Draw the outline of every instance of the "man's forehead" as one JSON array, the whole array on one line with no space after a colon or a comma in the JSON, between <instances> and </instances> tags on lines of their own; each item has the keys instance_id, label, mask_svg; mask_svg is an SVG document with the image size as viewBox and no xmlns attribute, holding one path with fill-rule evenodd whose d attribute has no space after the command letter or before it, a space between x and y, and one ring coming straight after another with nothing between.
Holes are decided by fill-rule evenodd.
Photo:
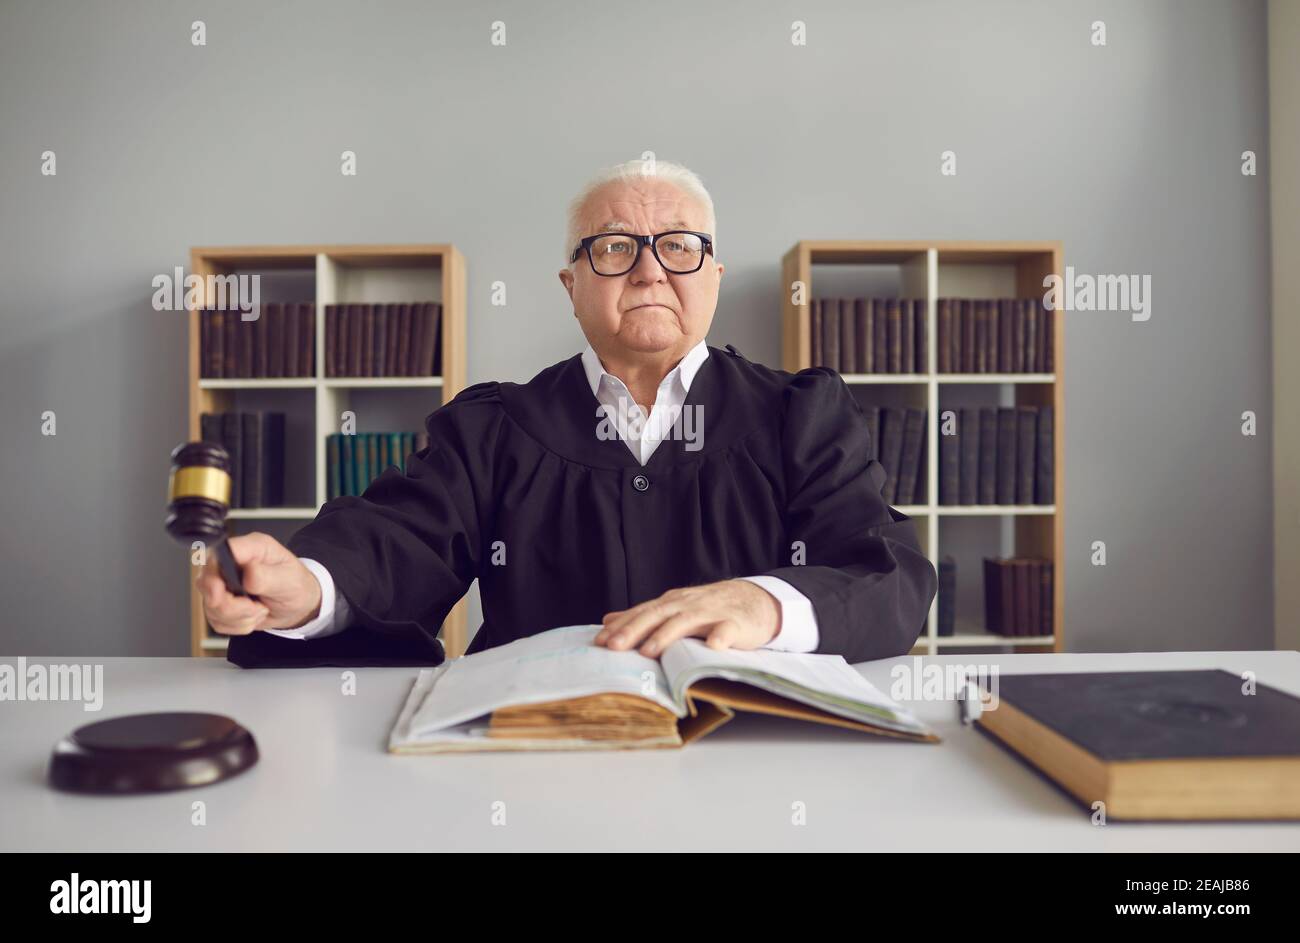
<instances>
[{"instance_id":1,"label":"man's forehead","mask_svg":"<svg viewBox=\"0 0 1300 943\"><path fill-rule=\"evenodd\" d=\"M696 207L692 199L684 194L648 196L629 199L625 197L613 198L605 197L594 201L588 218L592 232L627 230L639 228L642 220L649 219L657 231L676 228L693 229L703 224L703 219L694 219L702 214Z\"/></svg>"}]
</instances>

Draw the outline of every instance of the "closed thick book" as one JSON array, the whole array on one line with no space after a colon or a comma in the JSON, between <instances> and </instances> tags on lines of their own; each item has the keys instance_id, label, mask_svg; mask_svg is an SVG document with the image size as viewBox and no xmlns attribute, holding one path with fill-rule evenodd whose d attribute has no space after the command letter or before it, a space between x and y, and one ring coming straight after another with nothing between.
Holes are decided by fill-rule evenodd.
<instances>
[{"instance_id":1,"label":"closed thick book","mask_svg":"<svg viewBox=\"0 0 1300 943\"><path fill-rule=\"evenodd\" d=\"M973 299L960 299L961 321L961 373L975 373L976 355L976 307Z\"/></svg>"},{"instance_id":2,"label":"closed thick book","mask_svg":"<svg viewBox=\"0 0 1300 943\"><path fill-rule=\"evenodd\" d=\"M221 413L222 422L221 443L228 453L230 460L231 490L229 508L244 508L242 487L243 477L242 450L242 423L241 414L236 412Z\"/></svg>"},{"instance_id":3,"label":"closed thick book","mask_svg":"<svg viewBox=\"0 0 1300 943\"><path fill-rule=\"evenodd\" d=\"M281 307L284 326L283 377L299 377L299 357L301 326L301 321L297 314L296 307L293 303L285 303Z\"/></svg>"},{"instance_id":4,"label":"closed thick book","mask_svg":"<svg viewBox=\"0 0 1300 943\"><path fill-rule=\"evenodd\" d=\"M209 343L209 354L206 364L206 376L213 378L224 378L224 343L225 331L224 327L226 312L213 309L205 312L209 317L210 326Z\"/></svg>"},{"instance_id":5,"label":"closed thick book","mask_svg":"<svg viewBox=\"0 0 1300 943\"><path fill-rule=\"evenodd\" d=\"M360 375L369 377L374 375L375 317L376 305L366 303L363 307L363 326Z\"/></svg>"},{"instance_id":6,"label":"closed thick book","mask_svg":"<svg viewBox=\"0 0 1300 943\"><path fill-rule=\"evenodd\" d=\"M264 307L259 305L257 312L257 318L254 324L254 361L253 376L260 378L266 378L269 374L269 327Z\"/></svg>"},{"instance_id":7,"label":"closed thick book","mask_svg":"<svg viewBox=\"0 0 1300 943\"><path fill-rule=\"evenodd\" d=\"M989 325L988 312L988 301L984 299L976 299L971 302L975 319L974 336L974 372L979 373L990 372L988 364L988 329Z\"/></svg>"},{"instance_id":8,"label":"closed thick book","mask_svg":"<svg viewBox=\"0 0 1300 943\"><path fill-rule=\"evenodd\" d=\"M593 644L599 625L557 628L420 671L389 734L389 751L400 754L676 748L698 739L743 712L797 719L916 742L939 742L939 738L919 720L879 691L839 656L765 651L713 650L696 638L680 639L655 660L633 651L615 651Z\"/></svg>"},{"instance_id":9,"label":"closed thick book","mask_svg":"<svg viewBox=\"0 0 1300 943\"><path fill-rule=\"evenodd\" d=\"M262 411L260 414L262 458L262 507L282 507L285 502L285 435L286 413L278 411Z\"/></svg>"},{"instance_id":10,"label":"closed thick book","mask_svg":"<svg viewBox=\"0 0 1300 943\"><path fill-rule=\"evenodd\" d=\"M268 351L267 378L282 378L286 376L285 369L285 322L280 303L271 302L262 305L262 317L267 320Z\"/></svg>"},{"instance_id":11,"label":"closed thick book","mask_svg":"<svg viewBox=\"0 0 1300 943\"><path fill-rule=\"evenodd\" d=\"M400 311L401 305L396 303L384 305L385 334L386 338L384 361L384 376L399 376L398 356L400 348L398 332L400 328Z\"/></svg>"},{"instance_id":12,"label":"closed thick book","mask_svg":"<svg viewBox=\"0 0 1300 943\"><path fill-rule=\"evenodd\" d=\"M1034 503L1035 478L1035 460L1037 448L1037 407L1029 406L1020 406L1016 408L1017 414L1017 456L1016 503L1026 505Z\"/></svg>"},{"instance_id":13,"label":"closed thick book","mask_svg":"<svg viewBox=\"0 0 1300 943\"><path fill-rule=\"evenodd\" d=\"M822 343L823 365L837 372L841 371L839 350L840 332L839 322L840 318L839 306L836 298L823 299L822 322Z\"/></svg>"},{"instance_id":14,"label":"closed thick book","mask_svg":"<svg viewBox=\"0 0 1300 943\"><path fill-rule=\"evenodd\" d=\"M900 505L908 505L916 503L917 483L921 473L920 467L922 450L926 431L925 422L926 410L918 408L906 407L904 417L903 439L899 469L898 484L895 497Z\"/></svg>"},{"instance_id":15,"label":"closed thick book","mask_svg":"<svg viewBox=\"0 0 1300 943\"><path fill-rule=\"evenodd\" d=\"M990 634L1003 634L1002 600L1003 596L1001 584L1002 568L1000 561L993 558L982 559L985 615L985 631Z\"/></svg>"},{"instance_id":16,"label":"closed thick book","mask_svg":"<svg viewBox=\"0 0 1300 943\"><path fill-rule=\"evenodd\" d=\"M355 467L355 478L358 496L364 493L371 481L370 460L370 433L358 433L352 437L354 441L354 450L353 455Z\"/></svg>"},{"instance_id":17,"label":"closed thick book","mask_svg":"<svg viewBox=\"0 0 1300 943\"><path fill-rule=\"evenodd\" d=\"M236 366L237 370L236 376L240 378L249 378L254 377L255 361L254 345L255 339L255 320L244 320L242 312L236 310L231 312L237 326L237 337L238 349Z\"/></svg>"},{"instance_id":18,"label":"closed thick book","mask_svg":"<svg viewBox=\"0 0 1300 943\"><path fill-rule=\"evenodd\" d=\"M956 561L951 555L945 555L940 561L938 568L937 613L937 624L936 631L938 636L947 637L954 636L956 592Z\"/></svg>"},{"instance_id":19,"label":"closed thick book","mask_svg":"<svg viewBox=\"0 0 1300 943\"><path fill-rule=\"evenodd\" d=\"M998 407L997 440L996 450L997 458L997 480L996 495L998 504L1015 504L1017 492L1017 451L1018 421L1017 412L1014 407Z\"/></svg>"},{"instance_id":20,"label":"closed thick book","mask_svg":"<svg viewBox=\"0 0 1300 943\"><path fill-rule=\"evenodd\" d=\"M1057 783L1091 813L1103 802L1106 820L1275 820L1300 818L1300 698L1256 682L1248 692L1241 676L1221 669L1164 671L999 675L995 701L988 691L978 725Z\"/></svg>"},{"instance_id":21,"label":"closed thick book","mask_svg":"<svg viewBox=\"0 0 1300 943\"><path fill-rule=\"evenodd\" d=\"M1036 299L1022 299L1021 303L1024 311L1025 327L1025 366L1026 372L1039 372L1041 369L1038 357L1038 303Z\"/></svg>"},{"instance_id":22,"label":"closed thick book","mask_svg":"<svg viewBox=\"0 0 1300 943\"><path fill-rule=\"evenodd\" d=\"M223 424L222 413L201 413L200 420L200 436L202 441L214 443L220 445L222 444Z\"/></svg>"},{"instance_id":23,"label":"closed thick book","mask_svg":"<svg viewBox=\"0 0 1300 943\"><path fill-rule=\"evenodd\" d=\"M887 373L896 374L901 372L902 344L902 313L900 300L895 298L886 299Z\"/></svg>"},{"instance_id":24,"label":"closed thick book","mask_svg":"<svg viewBox=\"0 0 1300 943\"><path fill-rule=\"evenodd\" d=\"M1047 309L1040 299L1037 303L1039 308L1040 324L1039 334L1040 338L1040 363L1042 371L1050 373L1054 372L1055 364L1054 339L1055 335L1055 318L1054 311Z\"/></svg>"},{"instance_id":25,"label":"closed thick book","mask_svg":"<svg viewBox=\"0 0 1300 943\"><path fill-rule=\"evenodd\" d=\"M315 373L316 331L316 311L314 302L305 302L297 305L300 322L299 375L305 377L313 377Z\"/></svg>"},{"instance_id":26,"label":"closed thick book","mask_svg":"<svg viewBox=\"0 0 1300 943\"><path fill-rule=\"evenodd\" d=\"M857 351L856 324L853 308L853 298L840 298L836 301L839 309L841 372L851 374L860 372L856 355Z\"/></svg>"},{"instance_id":27,"label":"closed thick book","mask_svg":"<svg viewBox=\"0 0 1300 943\"><path fill-rule=\"evenodd\" d=\"M881 448L880 435L881 409L877 406L868 406L863 408L866 419L870 441L870 458L879 461L882 453Z\"/></svg>"},{"instance_id":28,"label":"closed thick book","mask_svg":"<svg viewBox=\"0 0 1300 943\"><path fill-rule=\"evenodd\" d=\"M912 303L914 327L913 331L914 353L913 373L926 373L930 370L928 365L927 330L927 301L923 299L914 299Z\"/></svg>"},{"instance_id":29,"label":"closed thick book","mask_svg":"<svg viewBox=\"0 0 1300 943\"><path fill-rule=\"evenodd\" d=\"M938 298L936 304L936 362L937 372L942 373L954 372L952 365L952 329L951 300L946 298Z\"/></svg>"},{"instance_id":30,"label":"closed thick book","mask_svg":"<svg viewBox=\"0 0 1300 943\"><path fill-rule=\"evenodd\" d=\"M401 303L398 308L398 349L394 375L409 376L413 360L411 336L412 332L412 326L417 319L417 306L410 303Z\"/></svg>"},{"instance_id":31,"label":"closed thick book","mask_svg":"<svg viewBox=\"0 0 1300 943\"><path fill-rule=\"evenodd\" d=\"M939 503L943 505L955 505L960 503L960 467L962 432L962 418L959 410L953 425L952 434L944 434L944 424L941 419L939 431L940 464L939 475Z\"/></svg>"},{"instance_id":32,"label":"closed thick book","mask_svg":"<svg viewBox=\"0 0 1300 943\"><path fill-rule=\"evenodd\" d=\"M368 470L367 487L382 473L384 467L380 461L378 446L380 435L376 433L368 433L367 438L367 466Z\"/></svg>"},{"instance_id":33,"label":"closed thick book","mask_svg":"<svg viewBox=\"0 0 1300 943\"><path fill-rule=\"evenodd\" d=\"M888 299L878 298L871 299L873 332L873 363L871 373L888 373Z\"/></svg>"},{"instance_id":34,"label":"closed thick book","mask_svg":"<svg viewBox=\"0 0 1300 943\"><path fill-rule=\"evenodd\" d=\"M1013 331L1014 319L1016 315L1016 299L1002 298L997 301L996 321L997 349L998 350L996 372L1005 373L1013 372L1013 344L1014 338Z\"/></svg>"},{"instance_id":35,"label":"closed thick book","mask_svg":"<svg viewBox=\"0 0 1300 943\"><path fill-rule=\"evenodd\" d=\"M872 311L869 299L856 297L853 301L854 335L856 347L855 358L858 372L866 374L872 372L873 362Z\"/></svg>"},{"instance_id":36,"label":"closed thick book","mask_svg":"<svg viewBox=\"0 0 1300 943\"><path fill-rule=\"evenodd\" d=\"M1053 634L1054 591L1053 593L1054 561L1045 559L1040 561L1038 570L1040 594L1040 620L1037 632L1045 637Z\"/></svg>"},{"instance_id":37,"label":"closed thick book","mask_svg":"<svg viewBox=\"0 0 1300 943\"><path fill-rule=\"evenodd\" d=\"M262 428L259 415L255 412L239 413L241 424L241 437L242 499L240 506L247 508L258 508L262 506L263 454Z\"/></svg>"},{"instance_id":38,"label":"closed thick book","mask_svg":"<svg viewBox=\"0 0 1300 943\"><path fill-rule=\"evenodd\" d=\"M389 364L387 359L388 337L388 322L390 305L385 304L371 306L375 309L374 322L374 338L372 356L372 375L378 377L388 376Z\"/></svg>"},{"instance_id":39,"label":"closed thick book","mask_svg":"<svg viewBox=\"0 0 1300 943\"><path fill-rule=\"evenodd\" d=\"M355 470L354 455L355 450L354 445L356 438L356 434L340 434L339 454L340 460L341 494L345 496L354 496L358 494Z\"/></svg>"},{"instance_id":40,"label":"closed thick book","mask_svg":"<svg viewBox=\"0 0 1300 943\"><path fill-rule=\"evenodd\" d=\"M362 376L362 354L365 311L367 306L360 304L349 304L347 310L348 331L347 376L356 377Z\"/></svg>"},{"instance_id":41,"label":"closed thick book","mask_svg":"<svg viewBox=\"0 0 1300 943\"><path fill-rule=\"evenodd\" d=\"M902 407L883 407L881 415L882 425L882 455L880 460L887 476L881 494L886 504L892 505L896 503L898 477L901 460L903 439L904 411Z\"/></svg>"},{"instance_id":42,"label":"closed thick book","mask_svg":"<svg viewBox=\"0 0 1300 943\"><path fill-rule=\"evenodd\" d=\"M335 433L327 436L326 450L327 472L327 501L342 495L341 474L341 460L340 451L342 434Z\"/></svg>"},{"instance_id":43,"label":"closed thick book","mask_svg":"<svg viewBox=\"0 0 1300 943\"><path fill-rule=\"evenodd\" d=\"M224 353L223 360L223 375L227 378L238 378L239 340L240 311L236 310L225 310L223 334Z\"/></svg>"},{"instance_id":44,"label":"closed thick book","mask_svg":"<svg viewBox=\"0 0 1300 943\"><path fill-rule=\"evenodd\" d=\"M997 407L979 407L978 412L978 420L980 435L978 466L977 504L992 505L997 503L997 432L998 418Z\"/></svg>"},{"instance_id":45,"label":"closed thick book","mask_svg":"<svg viewBox=\"0 0 1300 943\"><path fill-rule=\"evenodd\" d=\"M914 316L912 312L913 304L912 299L900 299L898 303L900 308L900 356L899 373L912 373L915 361L914 336Z\"/></svg>"},{"instance_id":46,"label":"closed thick book","mask_svg":"<svg viewBox=\"0 0 1300 943\"><path fill-rule=\"evenodd\" d=\"M1054 503L1054 480L1055 476L1054 451L1054 408L1050 406L1041 406L1038 415L1035 473L1034 503L1048 505Z\"/></svg>"},{"instance_id":47,"label":"closed thick book","mask_svg":"<svg viewBox=\"0 0 1300 943\"><path fill-rule=\"evenodd\" d=\"M337 376L338 329L338 306L334 304L327 304L324 309L325 325L325 377L331 377Z\"/></svg>"},{"instance_id":48,"label":"closed thick book","mask_svg":"<svg viewBox=\"0 0 1300 943\"><path fill-rule=\"evenodd\" d=\"M982 438L982 430L979 423L979 412L974 408L961 408L959 412L959 426L961 430L959 485L959 504L970 505L978 503L979 463Z\"/></svg>"}]
</instances>

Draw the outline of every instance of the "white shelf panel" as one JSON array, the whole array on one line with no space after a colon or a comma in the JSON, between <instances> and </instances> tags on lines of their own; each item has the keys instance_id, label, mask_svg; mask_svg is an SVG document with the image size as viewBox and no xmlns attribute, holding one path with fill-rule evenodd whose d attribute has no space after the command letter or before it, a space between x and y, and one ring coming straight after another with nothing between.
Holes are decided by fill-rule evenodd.
<instances>
[{"instance_id":1,"label":"white shelf panel","mask_svg":"<svg viewBox=\"0 0 1300 943\"><path fill-rule=\"evenodd\" d=\"M301 378L272 378L200 379L199 384L200 389L293 389L312 388L318 383L316 379L309 377Z\"/></svg>"},{"instance_id":2,"label":"white shelf panel","mask_svg":"<svg viewBox=\"0 0 1300 943\"><path fill-rule=\"evenodd\" d=\"M989 516L1012 515L1029 515L1050 516L1056 513L1056 505L937 505L932 508L929 513L936 513L940 516Z\"/></svg>"},{"instance_id":3,"label":"white shelf panel","mask_svg":"<svg viewBox=\"0 0 1300 943\"><path fill-rule=\"evenodd\" d=\"M1007 646L1039 646L1050 647L1054 645L1054 636L1024 636L1020 637L995 635L983 633L969 633L950 636L936 636L934 640L938 648L948 647Z\"/></svg>"},{"instance_id":4,"label":"white shelf panel","mask_svg":"<svg viewBox=\"0 0 1300 943\"><path fill-rule=\"evenodd\" d=\"M931 376L927 374L861 374L840 374L847 385L896 384L924 384L929 382Z\"/></svg>"},{"instance_id":5,"label":"white shelf panel","mask_svg":"<svg viewBox=\"0 0 1300 943\"><path fill-rule=\"evenodd\" d=\"M269 507L267 508L238 508L230 509L227 516L231 519L288 520L295 519L313 519L319 511L313 507Z\"/></svg>"},{"instance_id":6,"label":"white shelf panel","mask_svg":"<svg viewBox=\"0 0 1300 943\"><path fill-rule=\"evenodd\" d=\"M1054 373L949 373L935 375L938 383L970 384L1050 384L1057 381Z\"/></svg>"},{"instance_id":7,"label":"white shelf panel","mask_svg":"<svg viewBox=\"0 0 1300 943\"><path fill-rule=\"evenodd\" d=\"M426 377L340 377L328 378L322 381L322 385L326 388L414 388L439 387L443 385L443 379L440 375Z\"/></svg>"}]
</instances>

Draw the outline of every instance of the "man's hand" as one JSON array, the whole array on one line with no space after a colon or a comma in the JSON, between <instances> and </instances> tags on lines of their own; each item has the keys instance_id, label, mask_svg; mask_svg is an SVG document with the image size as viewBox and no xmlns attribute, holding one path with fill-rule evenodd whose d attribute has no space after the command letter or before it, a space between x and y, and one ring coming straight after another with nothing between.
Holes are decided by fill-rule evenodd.
<instances>
[{"instance_id":1,"label":"man's hand","mask_svg":"<svg viewBox=\"0 0 1300 943\"><path fill-rule=\"evenodd\" d=\"M643 656L656 657L676 639L691 636L702 637L711 648L757 649L773 639L781 628L781 608L776 598L754 583L744 580L727 580L715 583L671 590L658 597L625 610L607 613L603 619L603 626L594 641L617 651L636 647Z\"/></svg>"},{"instance_id":2,"label":"man's hand","mask_svg":"<svg viewBox=\"0 0 1300 943\"><path fill-rule=\"evenodd\" d=\"M228 543L235 560L240 565L242 585L247 593L258 597L258 601L230 593L220 575L215 557L211 554L195 578L202 597L205 615L216 632L229 635L244 635L260 629L298 628L319 615L321 596L320 583L294 554L267 533L255 532L229 538Z\"/></svg>"}]
</instances>

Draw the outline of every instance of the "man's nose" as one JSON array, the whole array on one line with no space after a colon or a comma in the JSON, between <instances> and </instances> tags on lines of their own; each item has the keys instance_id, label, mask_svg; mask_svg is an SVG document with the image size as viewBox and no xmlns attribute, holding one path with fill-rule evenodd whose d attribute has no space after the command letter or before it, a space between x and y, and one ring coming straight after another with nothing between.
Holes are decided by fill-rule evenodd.
<instances>
[{"instance_id":1,"label":"man's nose","mask_svg":"<svg viewBox=\"0 0 1300 943\"><path fill-rule=\"evenodd\" d=\"M636 263L629 273L629 279L635 284L653 283L666 280L666 273L656 257L650 246L644 246Z\"/></svg>"}]
</instances>

